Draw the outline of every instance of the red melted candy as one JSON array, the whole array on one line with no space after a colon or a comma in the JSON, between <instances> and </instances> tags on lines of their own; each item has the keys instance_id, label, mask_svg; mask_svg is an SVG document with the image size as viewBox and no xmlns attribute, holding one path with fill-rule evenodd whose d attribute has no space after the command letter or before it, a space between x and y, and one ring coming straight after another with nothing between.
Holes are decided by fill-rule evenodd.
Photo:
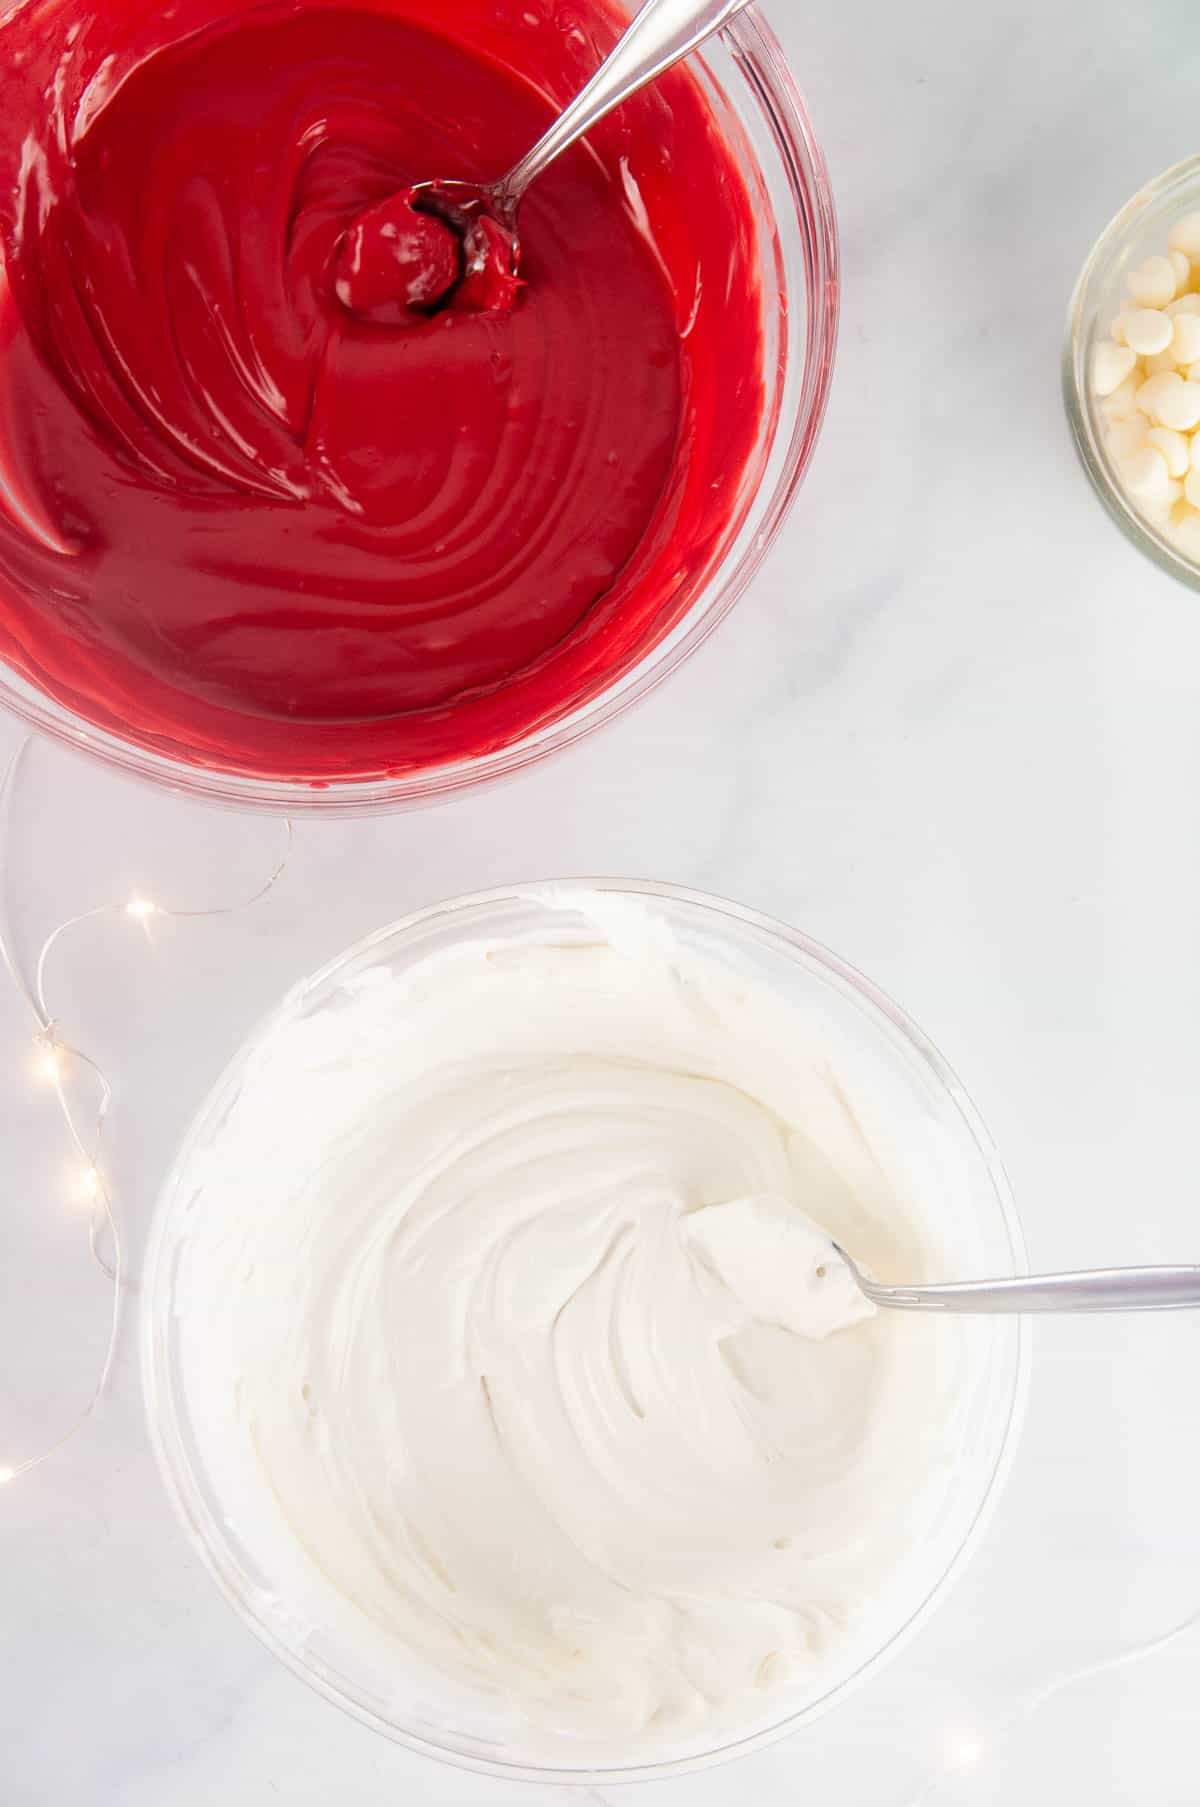
<instances>
[{"instance_id":1,"label":"red melted candy","mask_svg":"<svg viewBox=\"0 0 1200 1807\"><path fill-rule=\"evenodd\" d=\"M465 234L456 233L445 221L414 206L414 190L404 189L369 208L343 233L334 268L334 288L343 305L361 317L408 325L411 312L424 313L441 304L452 305L461 293L465 272Z\"/></svg>"},{"instance_id":2,"label":"red melted candy","mask_svg":"<svg viewBox=\"0 0 1200 1807\"><path fill-rule=\"evenodd\" d=\"M518 159L615 38L616 22L600 5L458 0L357 7L292 2L231 11L227 0L185 0L165 10L108 0L97 11L72 3L20 6L0 29L0 657L83 717L145 747L214 769L315 782L396 775L497 750L557 719L629 668L681 617L741 518L762 402L760 307L752 207L730 150L692 73L679 69L627 106L535 184L520 213L522 287L466 293L442 282L462 248L439 220L418 223L412 245L374 229L415 219L404 191L433 176L489 180Z\"/></svg>"}]
</instances>

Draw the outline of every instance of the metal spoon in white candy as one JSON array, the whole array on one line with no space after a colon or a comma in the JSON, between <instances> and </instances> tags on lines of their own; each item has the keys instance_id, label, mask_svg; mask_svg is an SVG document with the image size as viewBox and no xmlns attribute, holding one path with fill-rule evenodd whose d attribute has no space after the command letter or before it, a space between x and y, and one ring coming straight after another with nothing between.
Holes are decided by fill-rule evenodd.
<instances>
[{"instance_id":1,"label":"metal spoon in white candy","mask_svg":"<svg viewBox=\"0 0 1200 1807\"><path fill-rule=\"evenodd\" d=\"M736 1199L694 1212L683 1220L689 1248L750 1317L819 1339L870 1316L872 1308L983 1314L1066 1313L1167 1310L1200 1307L1200 1265L1085 1270L1026 1277L911 1286L881 1284L868 1275L830 1236L788 1200L765 1194Z\"/></svg>"},{"instance_id":2,"label":"metal spoon in white candy","mask_svg":"<svg viewBox=\"0 0 1200 1807\"><path fill-rule=\"evenodd\" d=\"M879 1307L904 1310L986 1314L1124 1312L1200 1308L1200 1266L1155 1266L1071 1271L1015 1278L914 1286L883 1285L868 1277L845 1251L834 1243L829 1245L856 1283L865 1299Z\"/></svg>"}]
</instances>

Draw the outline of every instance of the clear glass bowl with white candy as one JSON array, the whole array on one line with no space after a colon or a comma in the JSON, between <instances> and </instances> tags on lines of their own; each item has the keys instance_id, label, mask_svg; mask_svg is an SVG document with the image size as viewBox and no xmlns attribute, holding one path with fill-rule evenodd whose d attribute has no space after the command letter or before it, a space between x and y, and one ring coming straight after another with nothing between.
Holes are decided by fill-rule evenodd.
<instances>
[{"instance_id":1,"label":"clear glass bowl with white candy","mask_svg":"<svg viewBox=\"0 0 1200 1807\"><path fill-rule=\"evenodd\" d=\"M1072 428L1084 466L1113 517L1145 552L1175 575L1200 588L1200 159L1199 155L1173 167L1137 193L1105 229L1084 266L1071 303L1064 363L1064 389Z\"/></svg>"}]
</instances>

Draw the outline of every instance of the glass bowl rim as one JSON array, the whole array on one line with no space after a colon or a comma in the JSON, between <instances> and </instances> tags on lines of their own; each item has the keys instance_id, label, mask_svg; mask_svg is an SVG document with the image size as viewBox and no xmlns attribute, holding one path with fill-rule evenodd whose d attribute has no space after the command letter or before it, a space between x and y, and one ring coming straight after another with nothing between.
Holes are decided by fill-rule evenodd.
<instances>
[{"instance_id":1,"label":"glass bowl rim","mask_svg":"<svg viewBox=\"0 0 1200 1807\"><path fill-rule=\"evenodd\" d=\"M1068 420L1078 456L1099 500L1126 537L1161 569L1193 589L1200 589L1200 563L1189 560L1135 510L1111 473L1097 427L1089 385L1087 363L1092 346L1090 337L1085 341L1082 329L1084 311L1093 294L1107 281L1109 268L1127 236L1136 231L1152 208L1169 200L1173 190L1195 182L1200 208L1200 152L1180 160L1141 186L1110 219L1090 249L1070 297L1062 359L1062 389Z\"/></svg>"},{"instance_id":2,"label":"glass bowl rim","mask_svg":"<svg viewBox=\"0 0 1200 1807\"><path fill-rule=\"evenodd\" d=\"M27 724L117 770L213 804L261 812L337 816L383 814L441 802L500 780L568 747L643 700L702 644L744 594L776 539L809 466L827 407L837 335L839 253L836 220L827 168L802 97L775 33L752 6L724 28L721 37L733 57L743 84L728 98L760 107L782 166L794 210L775 218L780 232L799 231L808 270L805 343L796 353L802 383L793 410L773 423L771 448L784 447L783 461L751 543L738 550L739 530L713 574L666 637L617 680L555 722L493 752L395 777L314 782L259 778L209 768L145 748L87 721L0 662L0 703ZM769 473L764 470L753 500L765 493Z\"/></svg>"},{"instance_id":3,"label":"glass bowl rim","mask_svg":"<svg viewBox=\"0 0 1200 1807\"><path fill-rule=\"evenodd\" d=\"M451 1767L500 1778L580 1786L614 1785L685 1775L739 1758L785 1738L845 1699L898 1653L932 1614L979 1545L1011 1470L1028 1400L1031 1337L1023 1317L1004 1320L1011 1372L995 1456L965 1533L921 1603L859 1667L805 1707L754 1733L688 1756L621 1766L565 1767L503 1761L454 1750L396 1724L333 1685L288 1644L252 1606L242 1577L209 1542L187 1495L197 1490L186 1447L177 1462L167 1437L182 1442L168 1375L167 1302L170 1295L162 1267L174 1197L196 1143L250 1055L298 1008L346 969L389 941L400 942L437 921L463 917L486 907L553 895L556 900L602 892L680 905L715 923L735 942L747 931L799 965L809 964L838 983L895 1031L947 1096L983 1163L1015 1276L1028 1271L1023 1232L1001 1158L968 1092L934 1043L893 999L847 961L802 931L766 913L718 895L662 881L608 877L538 879L455 895L421 907L367 934L295 985L252 1027L194 1113L157 1194L143 1268L140 1337L145 1418L161 1481L185 1536L240 1621L294 1674L338 1708L394 1742Z\"/></svg>"}]
</instances>

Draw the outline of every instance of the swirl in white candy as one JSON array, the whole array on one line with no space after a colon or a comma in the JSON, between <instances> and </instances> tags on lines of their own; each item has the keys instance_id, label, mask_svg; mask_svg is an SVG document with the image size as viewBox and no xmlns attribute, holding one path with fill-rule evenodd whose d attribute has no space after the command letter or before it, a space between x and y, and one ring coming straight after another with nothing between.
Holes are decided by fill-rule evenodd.
<instances>
[{"instance_id":1,"label":"swirl in white candy","mask_svg":"<svg viewBox=\"0 0 1200 1807\"><path fill-rule=\"evenodd\" d=\"M198 1428L228 1479L234 1512L254 1497L281 1542L304 1554L294 1573L312 1622L335 1611L394 1648L394 1662L484 1696L524 1722L621 1742L749 1724L773 1707L817 1693L844 1639L869 1615L935 1514L955 1451L954 1416L963 1380L951 1326L870 1313L827 1248L831 1232L878 1269L917 1277L937 1269L925 1230L794 1009L714 962L664 950L654 934L606 937L591 945L474 944L399 971L367 971L341 996L259 1044L220 1131L193 1165L198 1189L181 1285L184 1355Z\"/></svg>"}]
</instances>

